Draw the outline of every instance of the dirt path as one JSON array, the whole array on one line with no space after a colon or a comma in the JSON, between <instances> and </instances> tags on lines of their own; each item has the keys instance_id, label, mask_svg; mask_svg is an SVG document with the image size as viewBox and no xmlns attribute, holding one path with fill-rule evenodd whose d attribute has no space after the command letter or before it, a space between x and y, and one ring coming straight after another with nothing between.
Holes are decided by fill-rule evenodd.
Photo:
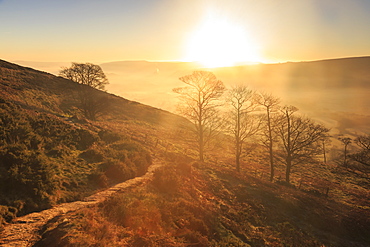
<instances>
[{"instance_id":1,"label":"dirt path","mask_svg":"<svg viewBox=\"0 0 370 247\"><path fill-rule=\"evenodd\" d=\"M39 229L50 220L55 217L68 212L77 210L81 208L103 202L113 194L122 190L135 186L137 186L150 179L156 169L163 165L159 162L153 161L154 164L149 167L148 171L145 175L131 179L116 185L106 190L97 193L88 197L81 201L77 201L73 202L60 204L52 208L39 212L32 213L15 219L11 224L6 225L0 237L0 246L8 247L13 246L19 247L28 246L33 246L34 243L38 241L40 237L38 233Z\"/></svg>"}]
</instances>

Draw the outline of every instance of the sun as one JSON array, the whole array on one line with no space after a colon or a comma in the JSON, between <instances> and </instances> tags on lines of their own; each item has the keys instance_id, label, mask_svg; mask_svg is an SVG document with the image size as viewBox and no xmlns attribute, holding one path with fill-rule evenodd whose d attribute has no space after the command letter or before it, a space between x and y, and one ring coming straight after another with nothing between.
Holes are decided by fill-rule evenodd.
<instances>
[{"instance_id":1,"label":"sun","mask_svg":"<svg viewBox=\"0 0 370 247\"><path fill-rule=\"evenodd\" d=\"M240 26L225 19L216 17L211 15L192 33L187 45L186 60L199 62L204 66L208 68L217 67L224 67L233 66L239 63L246 62L260 62L261 59L258 53L258 46L254 44L247 34L245 29Z\"/></svg>"}]
</instances>

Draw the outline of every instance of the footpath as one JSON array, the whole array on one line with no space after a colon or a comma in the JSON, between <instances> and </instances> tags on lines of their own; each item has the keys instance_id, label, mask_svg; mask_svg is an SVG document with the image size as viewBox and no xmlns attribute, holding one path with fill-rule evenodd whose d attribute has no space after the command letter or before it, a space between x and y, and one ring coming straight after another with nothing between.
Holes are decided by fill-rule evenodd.
<instances>
[{"instance_id":1,"label":"footpath","mask_svg":"<svg viewBox=\"0 0 370 247\"><path fill-rule=\"evenodd\" d=\"M26 247L33 246L41 237L39 234L39 230L50 220L57 216L89 206L103 202L115 193L125 190L129 188L136 187L151 179L153 176L155 170L162 166L162 163L158 163L154 160L154 164L150 166L146 174L140 177L133 178L102 191L85 198L83 200L67 203L57 205L52 208L38 212L31 213L14 219L11 223L5 226L0 236L0 246L9 247Z\"/></svg>"}]
</instances>

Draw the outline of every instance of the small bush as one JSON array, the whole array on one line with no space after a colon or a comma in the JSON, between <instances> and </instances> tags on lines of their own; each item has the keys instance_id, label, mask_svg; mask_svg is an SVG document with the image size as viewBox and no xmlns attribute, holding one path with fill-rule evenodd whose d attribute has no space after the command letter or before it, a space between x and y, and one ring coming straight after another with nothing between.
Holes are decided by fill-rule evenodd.
<instances>
[{"instance_id":1,"label":"small bush","mask_svg":"<svg viewBox=\"0 0 370 247\"><path fill-rule=\"evenodd\" d=\"M162 193L174 194L178 192L181 182L178 173L175 168L170 166L165 166L167 167L162 167L156 170L152 181L152 185L158 190Z\"/></svg>"},{"instance_id":2,"label":"small bush","mask_svg":"<svg viewBox=\"0 0 370 247\"><path fill-rule=\"evenodd\" d=\"M206 247L211 246L211 244L206 236L204 236L198 232L196 231L188 231L187 233L182 236L189 245L193 246L202 247Z\"/></svg>"},{"instance_id":3,"label":"small bush","mask_svg":"<svg viewBox=\"0 0 370 247\"><path fill-rule=\"evenodd\" d=\"M100 188L107 188L108 186L108 179L104 172L100 171L96 171L92 173L88 176L89 183L95 187Z\"/></svg>"},{"instance_id":4,"label":"small bush","mask_svg":"<svg viewBox=\"0 0 370 247\"><path fill-rule=\"evenodd\" d=\"M85 129L79 129L78 131L79 139L78 137L77 148L80 150L84 150L90 147L96 142L99 140L99 137L95 134Z\"/></svg>"},{"instance_id":5,"label":"small bush","mask_svg":"<svg viewBox=\"0 0 370 247\"><path fill-rule=\"evenodd\" d=\"M117 133L111 131L105 130L103 130L98 133L98 134L101 140L109 144L116 142L122 139L122 137Z\"/></svg>"},{"instance_id":6,"label":"small bush","mask_svg":"<svg viewBox=\"0 0 370 247\"><path fill-rule=\"evenodd\" d=\"M5 171L0 176L0 191L2 195L2 200L4 201L8 200L12 201L17 200L25 200L27 203L22 210L23 213L46 208L50 206L53 202L52 197L58 187L55 178L55 164L48 159L45 155L39 152L24 150L22 145L13 145L8 147L0 153L0 167Z\"/></svg>"},{"instance_id":7,"label":"small bush","mask_svg":"<svg viewBox=\"0 0 370 247\"><path fill-rule=\"evenodd\" d=\"M59 145L46 152L47 155L54 158L61 158L70 154L70 152L69 148L63 145Z\"/></svg>"},{"instance_id":8,"label":"small bush","mask_svg":"<svg viewBox=\"0 0 370 247\"><path fill-rule=\"evenodd\" d=\"M0 226L6 222L10 222L11 220L15 218L18 210L14 207L8 206L4 206L0 205Z\"/></svg>"},{"instance_id":9,"label":"small bush","mask_svg":"<svg viewBox=\"0 0 370 247\"><path fill-rule=\"evenodd\" d=\"M135 172L132 167L128 167L125 163L121 162L113 161L114 160L103 163L101 166L102 170L103 170L105 175L108 179L114 183L118 183L126 180L131 178L135 176Z\"/></svg>"},{"instance_id":10,"label":"small bush","mask_svg":"<svg viewBox=\"0 0 370 247\"><path fill-rule=\"evenodd\" d=\"M112 148L116 150L126 150L130 152L141 151L142 149L142 148L139 144L132 142L122 142L118 143L115 143L109 146Z\"/></svg>"},{"instance_id":11,"label":"small bush","mask_svg":"<svg viewBox=\"0 0 370 247\"><path fill-rule=\"evenodd\" d=\"M94 148L91 148L83 152L79 155L79 157L85 160L90 163L95 163L102 162L104 160L104 156L101 151Z\"/></svg>"}]
</instances>

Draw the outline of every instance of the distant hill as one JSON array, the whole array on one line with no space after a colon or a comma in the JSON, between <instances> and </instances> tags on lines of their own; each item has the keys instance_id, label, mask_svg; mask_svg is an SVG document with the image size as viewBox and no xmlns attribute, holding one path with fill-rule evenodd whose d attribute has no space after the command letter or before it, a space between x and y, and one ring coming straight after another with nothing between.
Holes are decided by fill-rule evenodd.
<instances>
[{"instance_id":1,"label":"distant hill","mask_svg":"<svg viewBox=\"0 0 370 247\"><path fill-rule=\"evenodd\" d=\"M370 115L368 111L370 103L370 57L357 57L305 62L291 62L275 64L262 64L220 68L206 69L214 72L218 78L228 86L239 83L244 83L257 90L270 92L281 98L284 104L292 104L299 108L301 112L325 124L336 132L343 131L347 133L362 132L370 132ZM108 87L108 91L151 105L171 111L175 111L176 94L172 93L172 89L183 84L178 78L188 74L195 70L204 69L195 63L131 61L125 61L100 64L102 68L106 72L111 83Z\"/></svg>"},{"instance_id":2,"label":"distant hill","mask_svg":"<svg viewBox=\"0 0 370 247\"><path fill-rule=\"evenodd\" d=\"M186 62L159 62L137 61L119 61L100 64L110 81L107 90L112 93L132 100L174 112L176 109L177 95L171 91L174 87L183 86L179 78L196 70L211 70L228 86L238 83L245 83L257 90L270 92L281 98L284 104L290 104L299 108L301 112L325 124L335 133L352 134L356 132L370 133L370 100L368 96L370 92L370 56L354 57L302 62L291 62L272 64L261 64L209 69L202 68L199 64ZM58 71L55 63L20 62L20 63L54 73ZM61 62L59 66L66 66Z\"/></svg>"}]
</instances>

